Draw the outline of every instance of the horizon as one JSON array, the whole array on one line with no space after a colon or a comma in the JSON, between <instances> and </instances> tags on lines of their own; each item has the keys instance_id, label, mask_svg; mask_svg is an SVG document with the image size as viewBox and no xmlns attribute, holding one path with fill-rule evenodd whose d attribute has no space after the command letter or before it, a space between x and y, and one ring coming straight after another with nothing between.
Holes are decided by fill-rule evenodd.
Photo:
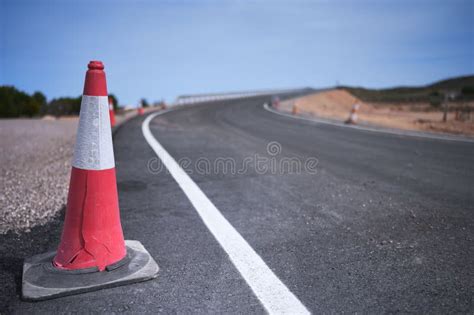
<instances>
[{"instance_id":1,"label":"horizon","mask_svg":"<svg viewBox=\"0 0 474 315\"><path fill-rule=\"evenodd\" d=\"M0 44L0 85L11 85L30 94L36 91L44 93L48 99L81 96L85 71L90 60L98 59L105 63L109 92L115 94L122 105L135 105L141 97L153 102L164 98L168 103L180 95L288 88L349 86L380 89L407 86L423 86L447 79L474 74L474 3L470 1L454 1L447 3L435 1L395 2L386 1L374 3L367 1L355 4L350 2L266 1L230 1L126 2L99 1L91 11L89 1L19 1L1 0Z\"/></svg>"}]
</instances>

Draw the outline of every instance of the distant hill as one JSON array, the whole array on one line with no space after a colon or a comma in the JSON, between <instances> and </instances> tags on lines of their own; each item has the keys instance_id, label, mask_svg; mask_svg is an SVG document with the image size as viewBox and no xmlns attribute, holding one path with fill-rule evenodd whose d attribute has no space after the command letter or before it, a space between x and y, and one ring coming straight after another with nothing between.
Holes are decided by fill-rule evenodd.
<instances>
[{"instance_id":1,"label":"distant hill","mask_svg":"<svg viewBox=\"0 0 474 315\"><path fill-rule=\"evenodd\" d=\"M474 100L474 75L447 79L430 84L425 86L413 87L402 86L398 87L382 89L370 89L359 87L339 86L338 89L344 89L363 101L372 102L390 102L394 103L419 102L429 102L432 97L441 94L447 90L452 90L460 93L458 99L459 100Z\"/></svg>"}]
</instances>

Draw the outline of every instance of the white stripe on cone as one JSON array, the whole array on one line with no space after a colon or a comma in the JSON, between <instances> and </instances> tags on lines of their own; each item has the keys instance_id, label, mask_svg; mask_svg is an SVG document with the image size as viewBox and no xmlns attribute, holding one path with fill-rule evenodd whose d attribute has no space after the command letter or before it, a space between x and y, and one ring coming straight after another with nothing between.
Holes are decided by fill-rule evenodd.
<instances>
[{"instance_id":1,"label":"white stripe on cone","mask_svg":"<svg viewBox=\"0 0 474 315\"><path fill-rule=\"evenodd\" d=\"M115 168L109 112L108 96L93 96L83 95L81 104L80 117L76 141L74 156L72 165L77 168L88 170L101 170Z\"/></svg>"}]
</instances>

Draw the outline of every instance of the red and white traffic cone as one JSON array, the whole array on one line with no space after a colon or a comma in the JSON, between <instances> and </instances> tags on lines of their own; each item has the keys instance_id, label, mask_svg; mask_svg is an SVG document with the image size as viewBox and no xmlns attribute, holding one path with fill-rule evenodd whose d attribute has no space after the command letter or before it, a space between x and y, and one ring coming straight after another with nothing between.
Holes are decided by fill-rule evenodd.
<instances>
[{"instance_id":1,"label":"red and white traffic cone","mask_svg":"<svg viewBox=\"0 0 474 315\"><path fill-rule=\"evenodd\" d=\"M76 141L64 228L57 254L53 262L56 267L67 269L76 269L97 267L102 271L106 266L114 263L125 257L126 251L120 220L111 129L105 72L102 62L90 62L88 67L81 107L79 125Z\"/></svg>"},{"instance_id":2,"label":"red and white traffic cone","mask_svg":"<svg viewBox=\"0 0 474 315\"><path fill-rule=\"evenodd\" d=\"M115 113L113 103L113 101L111 97L109 97L109 112L111 127L115 127L116 123L115 117Z\"/></svg>"},{"instance_id":3,"label":"red and white traffic cone","mask_svg":"<svg viewBox=\"0 0 474 315\"><path fill-rule=\"evenodd\" d=\"M293 103L292 110L292 115L297 115L298 113L298 109L296 105L294 104Z\"/></svg>"},{"instance_id":4,"label":"red and white traffic cone","mask_svg":"<svg viewBox=\"0 0 474 315\"><path fill-rule=\"evenodd\" d=\"M357 113L360 107L360 105L359 103L355 103L352 108L350 114L349 118L345 121L345 123L350 124L356 124L358 120L358 115Z\"/></svg>"},{"instance_id":5,"label":"red and white traffic cone","mask_svg":"<svg viewBox=\"0 0 474 315\"><path fill-rule=\"evenodd\" d=\"M138 108L137 107L137 112L139 116L144 115L144 109L142 105L140 104Z\"/></svg>"},{"instance_id":6,"label":"red and white traffic cone","mask_svg":"<svg viewBox=\"0 0 474 315\"><path fill-rule=\"evenodd\" d=\"M34 256L25 261L23 273L23 284L22 293L24 299L37 300L78 293L152 279L157 276L158 266L139 241L124 241L120 219L114 157L105 72L101 61L91 61L88 66L81 106L79 123L73 160L65 221L58 251Z\"/></svg>"}]
</instances>

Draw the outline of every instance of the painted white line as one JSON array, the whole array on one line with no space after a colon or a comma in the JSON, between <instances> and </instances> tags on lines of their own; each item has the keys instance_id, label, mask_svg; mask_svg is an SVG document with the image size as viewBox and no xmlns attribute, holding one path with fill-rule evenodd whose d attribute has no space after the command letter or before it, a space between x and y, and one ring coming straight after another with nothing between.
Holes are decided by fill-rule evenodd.
<instances>
[{"instance_id":1,"label":"painted white line","mask_svg":"<svg viewBox=\"0 0 474 315\"><path fill-rule=\"evenodd\" d=\"M430 139L450 141L456 141L461 142L474 143L474 139L459 137L448 135L434 135L424 134L407 131L403 131L387 130L368 127L357 125L351 125L318 118L316 117L307 118L307 117L296 116L278 111L272 108L265 103L263 106L264 109L272 113L287 117L308 121L310 122L331 125L344 128L349 128L372 132L388 134L400 136L405 136Z\"/></svg>"},{"instance_id":2,"label":"painted white line","mask_svg":"<svg viewBox=\"0 0 474 315\"><path fill-rule=\"evenodd\" d=\"M309 312L305 307L298 299L280 280L270 269L262 259L247 242L227 220L196 184L154 137L151 132L149 125L151 120L164 112L152 114L145 119L142 125L142 131L145 138L148 143L167 168L192 204L207 227L228 255L231 261L240 273L264 307L271 314L309 314Z\"/></svg>"}]
</instances>

